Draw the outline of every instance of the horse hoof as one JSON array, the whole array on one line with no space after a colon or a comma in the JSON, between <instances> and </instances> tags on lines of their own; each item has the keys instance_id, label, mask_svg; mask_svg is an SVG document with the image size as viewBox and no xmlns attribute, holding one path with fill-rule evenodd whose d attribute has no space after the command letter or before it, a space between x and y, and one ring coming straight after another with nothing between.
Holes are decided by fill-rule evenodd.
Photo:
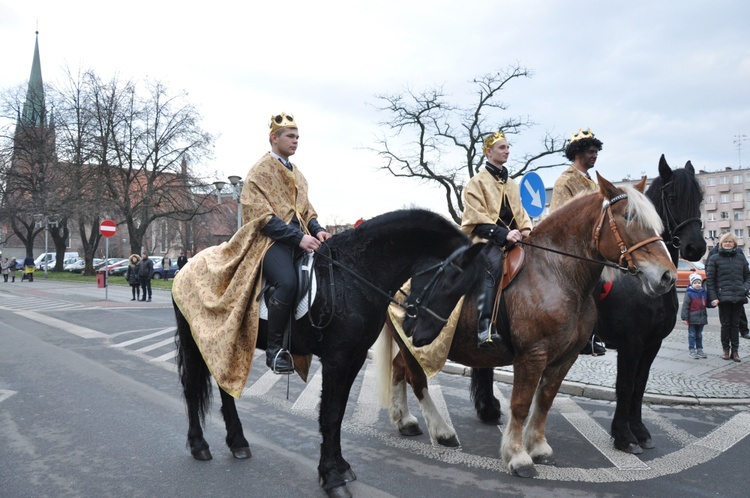
<instances>
[{"instance_id":1,"label":"horse hoof","mask_svg":"<svg viewBox=\"0 0 750 498\"><path fill-rule=\"evenodd\" d=\"M352 469L350 468L349 468L341 474L342 480L343 478L346 483L352 482L356 480L356 476Z\"/></svg>"},{"instance_id":2,"label":"horse hoof","mask_svg":"<svg viewBox=\"0 0 750 498\"><path fill-rule=\"evenodd\" d=\"M346 485L342 485L337 487L326 490L328 498L352 498L352 493L348 490Z\"/></svg>"},{"instance_id":3,"label":"horse hoof","mask_svg":"<svg viewBox=\"0 0 750 498\"><path fill-rule=\"evenodd\" d=\"M649 438L643 441L639 441L639 446L644 449L651 449L655 448L655 444L653 442L651 438Z\"/></svg>"},{"instance_id":4,"label":"horse hoof","mask_svg":"<svg viewBox=\"0 0 750 498\"><path fill-rule=\"evenodd\" d=\"M203 449L199 449L191 450L191 453L194 459L201 461L208 461L212 460L212 455L209 449L205 448Z\"/></svg>"},{"instance_id":5,"label":"horse hoof","mask_svg":"<svg viewBox=\"0 0 750 498\"><path fill-rule=\"evenodd\" d=\"M241 448L231 449L232 455L233 453L234 458L239 459L248 459L252 457L251 450L247 447L243 447Z\"/></svg>"},{"instance_id":6,"label":"horse hoof","mask_svg":"<svg viewBox=\"0 0 750 498\"><path fill-rule=\"evenodd\" d=\"M410 437L415 436L419 436L424 433L418 425L406 425L399 428L399 433L404 436L408 436Z\"/></svg>"},{"instance_id":7,"label":"horse hoof","mask_svg":"<svg viewBox=\"0 0 750 498\"><path fill-rule=\"evenodd\" d=\"M446 438L438 438L437 440L438 444L442 446L451 448L455 448L460 446L460 443L457 437L457 436L454 435Z\"/></svg>"},{"instance_id":8,"label":"horse hoof","mask_svg":"<svg viewBox=\"0 0 750 498\"><path fill-rule=\"evenodd\" d=\"M533 465L525 465L517 467L512 469L512 474L519 477L526 478L531 478L536 477L537 473Z\"/></svg>"},{"instance_id":9,"label":"horse hoof","mask_svg":"<svg viewBox=\"0 0 750 498\"><path fill-rule=\"evenodd\" d=\"M627 443L623 444L616 444L615 447L618 450L628 453L636 455L640 454L644 451L638 444L632 443Z\"/></svg>"},{"instance_id":10,"label":"horse hoof","mask_svg":"<svg viewBox=\"0 0 750 498\"><path fill-rule=\"evenodd\" d=\"M534 457L533 460L535 464L551 466L555 466L556 465L556 461L553 455L539 455L541 456Z\"/></svg>"}]
</instances>

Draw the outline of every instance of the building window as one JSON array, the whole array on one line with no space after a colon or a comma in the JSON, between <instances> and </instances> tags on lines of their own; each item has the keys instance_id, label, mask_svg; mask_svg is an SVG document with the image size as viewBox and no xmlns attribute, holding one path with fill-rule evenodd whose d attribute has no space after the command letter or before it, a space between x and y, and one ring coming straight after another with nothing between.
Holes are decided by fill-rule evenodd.
<instances>
[{"instance_id":1,"label":"building window","mask_svg":"<svg viewBox=\"0 0 750 498\"><path fill-rule=\"evenodd\" d=\"M721 212L721 219L724 220L729 219L729 213L727 212Z\"/></svg>"},{"instance_id":2,"label":"building window","mask_svg":"<svg viewBox=\"0 0 750 498\"><path fill-rule=\"evenodd\" d=\"M744 229L735 229L734 232L735 236L740 239L744 238Z\"/></svg>"},{"instance_id":3,"label":"building window","mask_svg":"<svg viewBox=\"0 0 750 498\"><path fill-rule=\"evenodd\" d=\"M742 202L743 200L743 196L741 192L738 192L733 194L733 202Z\"/></svg>"},{"instance_id":4,"label":"building window","mask_svg":"<svg viewBox=\"0 0 750 498\"><path fill-rule=\"evenodd\" d=\"M714 240L718 238L717 235L717 230L708 230L708 238L712 240Z\"/></svg>"},{"instance_id":5,"label":"building window","mask_svg":"<svg viewBox=\"0 0 750 498\"><path fill-rule=\"evenodd\" d=\"M739 221L744 219L744 212L742 211L735 211L734 214L734 220Z\"/></svg>"},{"instance_id":6,"label":"building window","mask_svg":"<svg viewBox=\"0 0 750 498\"><path fill-rule=\"evenodd\" d=\"M723 203L728 203L730 198L729 196L730 195L726 193L720 195L720 202Z\"/></svg>"},{"instance_id":7,"label":"building window","mask_svg":"<svg viewBox=\"0 0 750 498\"><path fill-rule=\"evenodd\" d=\"M737 175L733 175L733 179L732 180L734 185L738 184L742 184L743 183L742 176L741 174L735 174Z\"/></svg>"},{"instance_id":8,"label":"building window","mask_svg":"<svg viewBox=\"0 0 750 498\"><path fill-rule=\"evenodd\" d=\"M727 176L721 176L719 180L719 184L721 185L725 185L729 184L729 177Z\"/></svg>"},{"instance_id":9,"label":"building window","mask_svg":"<svg viewBox=\"0 0 750 498\"><path fill-rule=\"evenodd\" d=\"M706 196L705 204L712 204L716 202L715 197L713 194ZM750 202L750 192L748 192L748 199Z\"/></svg>"},{"instance_id":10,"label":"building window","mask_svg":"<svg viewBox=\"0 0 750 498\"><path fill-rule=\"evenodd\" d=\"M707 221L716 221L716 213L714 212L712 212L707 214Z\"/></svg>"},{"instance_id":11,"label":"building window","mask_svg":"<svg viewBox=\"0 0 750 498\"><path fill-rule=\"evenodd\" d=\"M716 184L716 178L714 177L710 177L706 179L706 185L709 186L715 186Z\"/></svg>"}]
</instances>

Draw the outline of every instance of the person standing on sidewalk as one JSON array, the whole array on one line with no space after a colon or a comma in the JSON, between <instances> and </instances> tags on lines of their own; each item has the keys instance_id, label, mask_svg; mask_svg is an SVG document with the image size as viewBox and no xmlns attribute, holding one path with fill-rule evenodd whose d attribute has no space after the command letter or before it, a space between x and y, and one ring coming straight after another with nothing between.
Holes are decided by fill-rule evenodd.
<instances>
[{"instance_id":1,"label":"person standing on sidewalk","mask_svg":"<svg viewBox=\"0 0 750 498\"><path fill-rule=\"evenodd\" d=\"M163 278L167 282L169 278L169 272L171 268L171 259L167 256L165 255L162 259L161 264L162 262Z\"/></svg>"},{"instance_id":2,"label":"person standing on sidewalk","mask_svg":"<svg viewBox=\"0 0 750 498\"><path fill-rule=\"evenodd\" d=\"M686 290L681 313L681 318L688 326L689 357L694 359L707 358L703 350L702 335L703 328L708 322L708 317L707 308L708 304L707 291L703 288L701 276L695 273L690 275L690 285Z\"/></svg>"},{"instance_id":3,"label":"person standing on sidewalk","mask_svg":"<svg viewBox=\"0 0 750 498\"><path fill-rule=\"evenodd\" d=\"M35 269L35 264L33 256L29 255L24 259L22 282L25 278L29 280L29 282L33 282L33 278Z\"/></svg>"},{"instance_id":4,"label":"person standing on sidewalk","mask_svg":"<svg viewBox=\"0 0 750 498\"><path fill-rule=\"evenodd\" d=\"M17 261L15 257L11 257L9 263L9 269L11 277L11 283L14 283L15 281L16 276L18 268L17 267Z\"/></svg>"},{"instance_id":5,"label":"person standing on sidewalk","mask_svg":"<svg viewBox=\"0 0 750 498\"><path fill-rule=\"evenodd\" d=\"M739 342L739 330L740 314L748 300L747 295L750 290L750 268L747 260L741 252L737 250L737 239L732 233L725 233L720 239L718 253L708 259L706 269L708 298L712 306L718 306L721 326L721 341L723 348L723 359L741 362L738 352Z\"/></svg>"},{"instance_id":6,"label":"person standing on sidewalk","mask_svg":"<svg viewBox=\"0 0 750 498\"><path fill-rule=\"evenodd\" d=\"M142 291L142 295L139 301L146 301L150 302L152 299L152 292L151 281L153 274L154 265L152 260L148 257L147 251L142 251L141 260L138 267L139 268L138 273Z\"/></svg>"},{"instance_id":7,"label":"person standing on sidewalk","mask_svg":"<svg viewBox=\"0 0 750 498\"><path fill-rule=\"evenodd\" d=\"M4 282L8 283L9 269L9 261L7 257L3 258L1 263L0 264L0 269L1 267Z\"/></svg>"},{"instance_id":8,"label":"person standing on sidewalk","mask_svg":"<svg viewBox=\"0 0 750 498\"><path fill-rule=\"evenodd\" d=\"M129 258L129 263L126 274L126 279L131 286L132 294L131 302L140 299L140 286L139 269L140 257L136 254L132 254Z\"/></svg>"},{"instance_id":9,"label":"person standing on sidewalk","mask_svg":"<svg viewBox=\"0 0 750 498\"><path fill-rule=\"evenodd\" d=\"M181 270L185 265L188 261L184 251L180 251L180 255L178 256L177 261L178 270Z\"/></svg>"}]
</instances>

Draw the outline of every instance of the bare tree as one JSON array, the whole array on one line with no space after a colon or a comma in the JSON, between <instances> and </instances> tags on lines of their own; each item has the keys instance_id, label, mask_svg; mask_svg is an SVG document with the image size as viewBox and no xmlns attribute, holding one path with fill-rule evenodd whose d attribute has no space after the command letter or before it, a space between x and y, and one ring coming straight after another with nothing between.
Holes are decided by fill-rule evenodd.
<instances>
[{"instance_id":1,"label":"bare tree","mask_svg":"<svg viewBox=\"0 0 750 498\"><path fill-rule=\"evenodd\" d=\"M530 70L515 64L499 72L472 79L476 101L469 107L451 103L441 87L433 88L417 93L407 89L401 93L375 96L383 104L377 109L390 114L390 119L380 123L393 133L377 138L377 148L370 148L386 160L383 168L395 177L412 178L420 181L437 183L442 187L449 213L456 223L460 223L463 206L462 192L466 182L478 172L483 158L482 144L485 137L497 131L502 131L507 135L513 135L535 124L527 117L502 117L510 106L499 100L499 95L506 85L517 79L531 77ZM555 160L541 165L541 160L558 154L564 150L565 139L547 134L542 138L541 152L526 155L508 166L513 178L531 171L559 166L565 163Z\"/></svg>"}]
</instances>

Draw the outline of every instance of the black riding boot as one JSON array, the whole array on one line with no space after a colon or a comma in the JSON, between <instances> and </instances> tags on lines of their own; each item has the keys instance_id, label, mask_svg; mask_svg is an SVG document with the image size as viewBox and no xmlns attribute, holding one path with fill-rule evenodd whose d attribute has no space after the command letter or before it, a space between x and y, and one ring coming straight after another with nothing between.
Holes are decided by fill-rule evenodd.
<instances>
[{"instance_id":1,"label":"black riding boot","mask_svg":"<svg viewBox=\"0 0 750 498\"><path fill-rule=\"evenodd\" d=\"M266 358L267 365L274 373L287 374L294 371L293 363L289 351L283 348L285 333L288 327L291 309L291 305L284 304L275 299L275 297L270 297L268 301L268 316Z\"/></svg>"},{"instance_id":2,"label":"black riding boot","mask_svg":"<svg viewBox=\"0 0 750 498\"><path fill-rule=\"evenodd\" d=\"M478 308L477 337L479 348L495 347L502 341L501 337L498 333L495 326L492 322L492 316L495 297L495 289L485 285L477 300Z\"/></svg>"}]
</instances>

